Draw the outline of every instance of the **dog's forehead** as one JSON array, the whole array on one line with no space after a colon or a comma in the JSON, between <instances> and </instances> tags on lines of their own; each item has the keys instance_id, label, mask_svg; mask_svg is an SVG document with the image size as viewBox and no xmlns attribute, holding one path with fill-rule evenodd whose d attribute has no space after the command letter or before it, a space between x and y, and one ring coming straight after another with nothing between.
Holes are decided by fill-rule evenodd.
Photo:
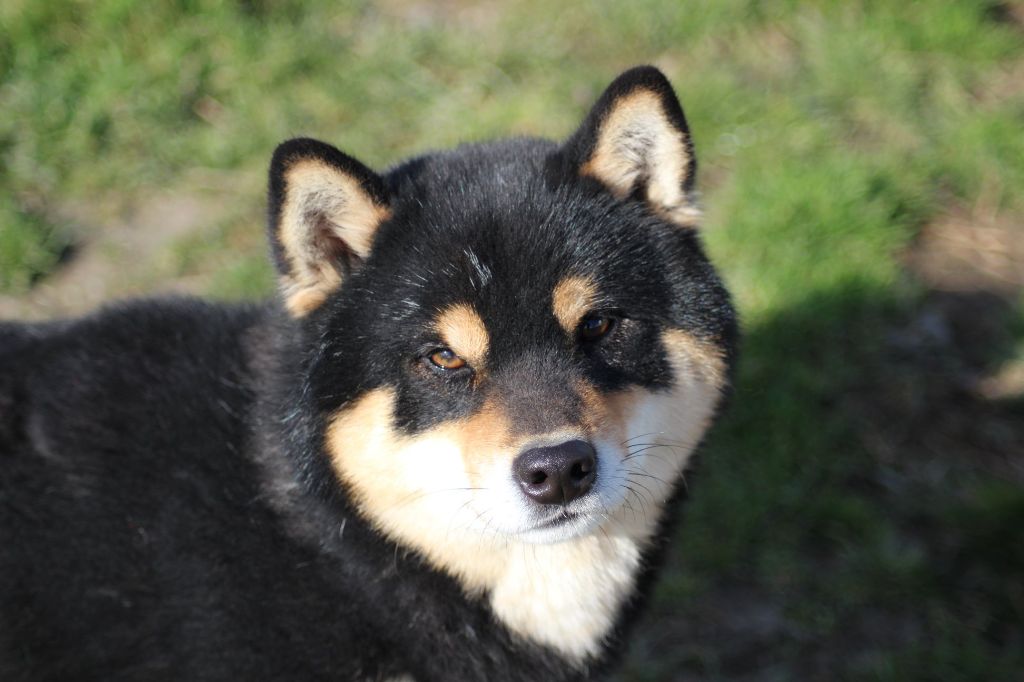
<instances>
[{"instance_id":1,"label":"dog's forehead","mask_svg":"<svg viewBox=\"0 0 1024 682\"><path fill-rule=\"evenodd\" d=\"M458 270L485 264L493 267L504 264L528 266L538 276L572 265L582 251L599 252L601 230L607 231L607 214L617 204L608 196L585 191L573 183L552 184L544 169L549 143L537 140L516 140L498 144L476 145L424 158L409 170L398 171L392 180L395 197L395 223L388 232L414 246L417 255L431 256L432 265L447 260ZM530 257L530 263L519 262Z\"/></svg>"},{"instance_id":2,"label":"dog's forehead","mask_svg":"<svg viewBox=\"0 0 1024 682\"><path fill-rule=\"evenodd\" d=\"M470 309L490 333L504 336L558 338L591 308L635 307L640 300L655 314L661 302L651 300L650 291L664 292L656 235L649 218L638 205L626 204L577 184L552 186L544 176L542 155L517 154L510 158L473 148L464 154L427 159L413 170L402 170L392 182L395 199L393 219L382 227L372 255L374 286L389 311L398 307L410 322L436 327L442 314L456 306Z\"/></svg>"},{"instance_id":3,"label":"dog's forehead","mask_svg":"<svg viewBox=\"0 0 1024 682\"><path fill-rule=\"evenodd\" d=\"M406 295L414 299L435 323L448 325L454 319L464 326L477 324L507 334L520 335L529 329L551 331L574 325L581 315L605 302L610 304L617 292L629 291L629 281L611 281L606 275L603 258L593 249L586 255L576 253L567 243L567 235L559 234L558 225L547 225L548 235L529 226L485 221L477 228L448 231L445 249L420 249L417 259L403 263L403 282L410 283Z\"/></svg>"},{"instance_id":4,"label":"dog's forehead","mask_svg":"<svg viewBox=\"0 0 1024 682\"><path fill-rule=\"evenodd\" d=\"M656 257L657 252L652 235L626 210L620 215L567 194L541 191L514 196L489 188L485 194L477 194L473 201L461 206L447 196L440 206L424 206L408 217L399 214L386 239L398 243L383 255L383 268L398 267L426 294L430 292L516 307L549 298L566 277L587 277L599 283L628 289L634 280L655 278L657 273L639 273L633 268L624 266L630 256Z\"/></svg>"}]
</instances>

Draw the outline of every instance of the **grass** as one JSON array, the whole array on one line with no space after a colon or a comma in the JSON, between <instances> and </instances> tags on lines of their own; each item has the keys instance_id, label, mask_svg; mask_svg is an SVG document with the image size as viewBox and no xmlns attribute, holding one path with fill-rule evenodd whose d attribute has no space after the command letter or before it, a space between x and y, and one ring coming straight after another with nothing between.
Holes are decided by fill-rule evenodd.
<instances>
[{"instance_id":1,"label":"grass","mask_svg":"<svg viewBox=\"0 0 1024 682\"><path fill-rule=\"evenodd\" d=\"M621 679L769 679L946 680L1011 679L1024 666L1024 558L1018 550L1024 514L1019 451L1009 474L983 463L1004 442L977 427L1019 435L1024 412L1020 394L991 403L963 397L942 380L960 371L994 373L1024 352L1024 305L1018 293L986 318L1002 335L965 348L956 343L901 346L893 337L920 334L917 321L937 295L903 269L901 257L924 227L954 207L1000 214L1019 227L1024 217L1024 65L1020 4L970 0L826 2L723 0L682 3L658 0L555 5L537 0L481 6L466 2L286 2L10 0L0 11L0 285L11 296L32 296L31 286L55 269L70 240L90 244L104 229L80 220L69 233L66 215L82 205L136 205L168 191L221 196L232 205L160 253L161 268L141 267L144 290L199 276L205 293L229 298L265 295L273 286L261 239L263 169L276 142L296 134L318 135L379 168L423 149L507 134L567 135L608 80L628 65L654 61L674 80L695 133L708 212L707 242L737 298L745 323L744 355L731 410L708 444L651 617L641 629ZM930 435L953 429L954 413L978 416L935 446ZM728 612L759 607L761 632Z\"/></svg>"}]
</instances>

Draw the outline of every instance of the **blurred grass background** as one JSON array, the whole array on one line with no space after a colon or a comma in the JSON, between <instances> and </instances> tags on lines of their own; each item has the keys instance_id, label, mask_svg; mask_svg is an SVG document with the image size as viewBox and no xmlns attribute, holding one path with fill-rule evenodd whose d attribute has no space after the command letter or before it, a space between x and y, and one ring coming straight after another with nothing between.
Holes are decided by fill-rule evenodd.
<instances>
[{"instance_id":1,"label":"blurred grass background","mask_svg":"<svg viewBox=\"0 0 1024 682\"><path fill-rule=\"evenodd\" d=\"M379 169L428 148L511 134L565 137L614 75L636 63L656 63L676 85L694 132L708 217L706 240L737 298L745 326L744 356L730 413L718 426L691 481L693 492L652 608L634 637L620 680L1019 680L1024 669L1024 70L1024 3L971 0L815 2L732 0L563 3L388 0L377 2L234 0L4 0L0 10L0 315L38 317L81 311L111 297L172 290L229 298L261 296L273 291L262 235L264 171L275 143L300 133L328 140Z\"/></svg>"}]
</instances>

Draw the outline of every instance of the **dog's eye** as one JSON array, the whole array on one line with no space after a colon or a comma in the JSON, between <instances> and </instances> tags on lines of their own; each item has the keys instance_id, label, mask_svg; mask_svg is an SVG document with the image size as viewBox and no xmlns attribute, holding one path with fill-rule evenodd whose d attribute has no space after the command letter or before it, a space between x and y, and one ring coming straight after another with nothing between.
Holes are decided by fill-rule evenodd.
<instances>
[{"instance_id":1,"label":"dog's eye","mask_svg":"<svg viewBox=\"0 0 1024 682\"><path fill-rule=\"evenodd\" d=\"M456 370L466 366L466 362L453 351L447 348L443 348L434 352L428 356L429 361L437 367L446 370Z\"/></svg>"},{"instance_id":2,"label":"dog's eye","mask_svg":"<svg viewBox=\"0 0 1024 682\"><path fill-rule=\"evenodd\" d=\"M613 325L613 321L611 317L596 315L592 315L584 318L580 324L579 333L581 340L586 341L594 341L599 339L608 334Z\"/></svg>"}]
</instances>

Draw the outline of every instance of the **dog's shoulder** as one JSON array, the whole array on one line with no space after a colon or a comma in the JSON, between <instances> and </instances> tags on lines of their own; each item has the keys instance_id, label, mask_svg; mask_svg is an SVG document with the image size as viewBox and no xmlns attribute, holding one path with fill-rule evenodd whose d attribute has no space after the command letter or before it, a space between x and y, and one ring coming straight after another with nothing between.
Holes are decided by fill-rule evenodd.
<instances>
[{"instance_id":1,"label":"dog's shoulder","mask_svg":"<svg viewBox=\"0 0 1024 682\"><path fill-rule=\"evenodd\" d=\"M0 328L0 445L6 459L30 453L71 468L86 468L90 461L116 461L124 470L137 460L155 461L162 452L178 452L192 440L219 437L239 428L250 393L245 342L249 331L265 313L258 307L209 304L192 299L138 300L111 306L79 319L45 323L3 323Z\"/></svg>"}]
</instances>

